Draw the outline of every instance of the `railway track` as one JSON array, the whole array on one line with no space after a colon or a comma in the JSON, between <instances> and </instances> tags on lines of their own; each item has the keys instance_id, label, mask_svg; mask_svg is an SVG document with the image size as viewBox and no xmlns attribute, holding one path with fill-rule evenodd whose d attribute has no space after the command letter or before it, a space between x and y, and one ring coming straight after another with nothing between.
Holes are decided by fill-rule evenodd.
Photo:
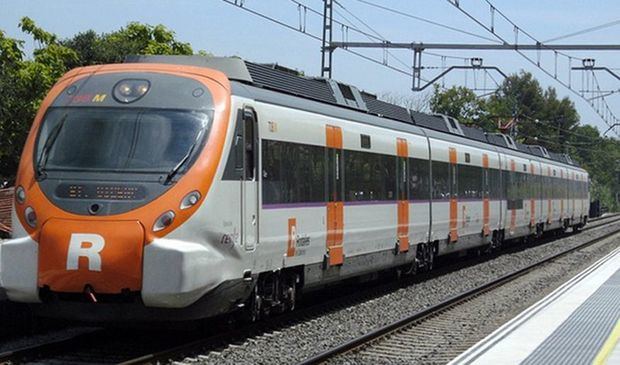
<instances>
[{"instance_id":1,"label":"railway track","mask_svg":"<svg viewBox=\"0 0 620 365\"><path fill-rule=\"evenodd\" d=\"M364 359L373 363L379 360L406 363L419 359L422 354L428 353L432 345L424 341L440 331L449 331L454 328L454 323L460 323L461 313L465 306L476 307L476 301L485 296L493 296L495 291L507 284L549 263L576 251L598 243L612 237L617 237L620 233L620 227L613 231L551 256L465 292L461 293L433 306L405 317L397 321L382 327L318 354L299 363L299 365L307 365L327 363L339 356L355 355L359 359ZM446 362L455 357L459 353L448 353L445 358ZM461 343L461 347L467 348L471 344ZM618 217L606 223L617 223Z\"/></svg>"},{"instance_id":2,"label":"railway track","mask_svg":"<svg viewBox=\"0 0 620 365\"><path fill-rule=\"evenodd\" d=\"M167 333L154 334L150 332L118 335L118 331L97 329L83 333L77 333L62 339L44 342L0 354L0 364L36 362L43 363L91 363L150 364L166 362L172 359L180 359L200 353L207 353L213 356L229 348L234 347L261 337L267 337L281 329L312 320L327 313L339 310L386 294L410 285L480 261L479 257L462 262L438 267L436 271L397 281L372 285L362 290L356 289L344 294L345 288L336 288L321 294L315 299L306 303L294 312L275 316L265 321L233 328L225 324L219 324L207 331L186 331L178 335ZM620 221L620 216L608 216L594 221L583 230L593 230ZM503 253L521 249L522 245L506 248ZM568 251L573 251L601 239L597 239ZM485 257L481 260L492 260L497 254ZM127 346L128 341L132 346Z\"/></svg>"}]
</instances>

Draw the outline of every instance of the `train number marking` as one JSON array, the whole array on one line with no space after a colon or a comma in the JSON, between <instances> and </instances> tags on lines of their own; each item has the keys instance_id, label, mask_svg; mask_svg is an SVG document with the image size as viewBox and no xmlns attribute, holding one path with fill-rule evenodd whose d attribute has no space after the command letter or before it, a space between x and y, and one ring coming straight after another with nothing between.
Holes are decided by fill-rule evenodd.
<instances>
[{"instance_id":1,"label":"train number marking","mask_svg":"<svg viewBox=\"0 0 620 365\"><path fill-rule=\"evenodd\" d=\"M67 261L67 270L78 270L79 266L79 258L84 257L88 259L88 265L89 271L94 271L101 272L101 257L100 253L105 246L105 240L101 235L84 233L75 233L71 235L69 246Z\"/></svg>"}]
</instances>

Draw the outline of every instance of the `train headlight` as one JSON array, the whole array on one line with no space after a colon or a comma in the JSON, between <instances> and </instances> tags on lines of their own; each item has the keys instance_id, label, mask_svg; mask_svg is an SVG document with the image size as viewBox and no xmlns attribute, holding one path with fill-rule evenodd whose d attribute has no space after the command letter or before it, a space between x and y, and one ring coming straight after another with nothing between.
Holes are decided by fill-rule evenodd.
<instances>
[{"instance_id":1,"label":"train headlight","mask_svg":"<svg viewBox=\"0 0 620 365\"><path fill-rule=\"evenodd\" d=\"M158 218L153 226L153 231L156 232L160 231L170 226L173 222L175 217L175 213L172 211L167 211Z\"/></svg>"},{"instance_id":2,"label":"train headlight","mask_svg":"<svg viewBox=\"0 0 620 365\"><path fill-rule=\"evenodd\" d=\"M193 191L186 195L181 202L180 209L184 210L192 207L198 203L201 197L201 194L197 191Z\"/></svg>"},{"instance_id":3,"label":"train headlight","mask_svg":"<svg viewBox=\"0 0 620 365\"><path fill-rule=\"evenodd\" d=\"M37 224L37 216L33 208L28 206L25 210L25 219L28 225L32 227L32 228L36 228Z\"/></svg>"},{"instance_id":4,"label":"train headlight","mask_svg":"<svg viewBox=\"0 0 620 365\"><path fill-rule=\"evenodd\" d=\"M23 204L25 202L26 198L26 194L25 190L22 186L18 186L15 193L16 199L19 204Z\"/></svg>"},{"instance_id":5,"label":"train headlight","mask_svg":"<svg viewBox=\"0 0 620 365\"><path fill-rule=\"evenodd\" d=\"M138 100L146 94L150 88L150 83L148 80L134 79L127 79L119 81L114 87L113 92L114 98L118 101L122 103L130 103L134 102Z\"/></svg>"}]
</instances>

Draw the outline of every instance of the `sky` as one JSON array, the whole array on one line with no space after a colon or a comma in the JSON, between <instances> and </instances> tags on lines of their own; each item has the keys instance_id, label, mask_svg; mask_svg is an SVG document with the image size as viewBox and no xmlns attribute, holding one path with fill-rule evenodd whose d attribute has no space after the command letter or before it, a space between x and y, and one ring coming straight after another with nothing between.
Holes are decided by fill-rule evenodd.
<instances>
[{"instance_id":1,"label":"sky","mask_svg":"<svg viewBox=\"0 0 620 365\"><path fill-rule=\"evenodd\" d=\"M18 29L20 17L29 16L40 26L62 38L67 38L91 28L99 33L115 31L132 21L155 25L162 24L175 31L178 40L190 43L195 51L204 50L219 56L239 56L250 61L273 63L304 71L306 75L320 76L321 43L304 34L288 29L220 0L110 0L102 1L80 0L0 0L0 29L11 37L25 40L26 51L30 53L37 45ZM368 41L365 35L355 32L356 28L393 42L458 43L492 43L491 41L383 10L368 4L376 4L491 39L498 39L445 0L338 0L334 8L334 20L353 25L347 30L336 23L334 27L334 41ZM492 4L523 30L541 42L620 19L620 1L546 0L499 1L491 0ZM469 63L462 58L482 57L485 66L496 66L507 74L525 71L532 72L544 88L555 87L560 97L568 96L575 103L583 124L592 124L604 133L608 127L589 104L514 51L466 51L427 50L422 55L423 77L430 80L441 71L441 67ZM333 78L378 95L390 94L406 97L422 98L422 93L411 92L412 80L410 76L389 69L338 49L333 54ZM301 27L320 38L322 19L311 10L322 11L323 0L235 0L238 4L288 24L297 29ZM460 0L461 7L488 27L492 22L496 33L511 43L515 40L514 28L495 12L494 18L486 0ZM482 89L493 89L503 78L497 72L452 71L441 83L446 86L458 85ZM620 44L620 23L606 28L561 40L548 44ZM594 58L597 66L607 67L620 74L620 51L568 51L573 66L580 66L580 58ZM412 52L408 50L394 50L387 54L380 50L359 49L359 52L411 73ZM556 71L554 52L534 52L526 54L553 75ZM591 77L579 71L571 71L571 84L575 90L589 90L594 84ZM602 90L617 91L620 87L618 80L602 72L595 75ZM557 59L557 74L559 79L568 83L569 58L559 55ZM612 113L620 118L620 92L605 98ZM536 43L520 31L517 36L520 43ZM307 6L305 12L296 2ZM585 93L585 98L598 95ZM599 111L605 109L598 101Z\"/></svg>"}]
</instances>

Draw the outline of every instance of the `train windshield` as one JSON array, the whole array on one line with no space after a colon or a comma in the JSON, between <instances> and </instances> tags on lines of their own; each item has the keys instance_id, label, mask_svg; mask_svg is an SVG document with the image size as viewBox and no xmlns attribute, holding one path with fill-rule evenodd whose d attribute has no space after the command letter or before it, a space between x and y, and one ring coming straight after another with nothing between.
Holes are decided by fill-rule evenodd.
<instances>
[{"instance_id":1,"label":"train windshield","mask_svg":"<svg viewBox=\"0 0 620 365\"><path fill-rule=\"evenodd\" d=\"M210 118L206 113L197 111L130 108L53 108L49 110L42 125L37 144L36 166L37 172L54 170L149 173L170 173L182 172L191 165L191 161L200 149L207 133Z\"/></svg>"}]
</instances>

